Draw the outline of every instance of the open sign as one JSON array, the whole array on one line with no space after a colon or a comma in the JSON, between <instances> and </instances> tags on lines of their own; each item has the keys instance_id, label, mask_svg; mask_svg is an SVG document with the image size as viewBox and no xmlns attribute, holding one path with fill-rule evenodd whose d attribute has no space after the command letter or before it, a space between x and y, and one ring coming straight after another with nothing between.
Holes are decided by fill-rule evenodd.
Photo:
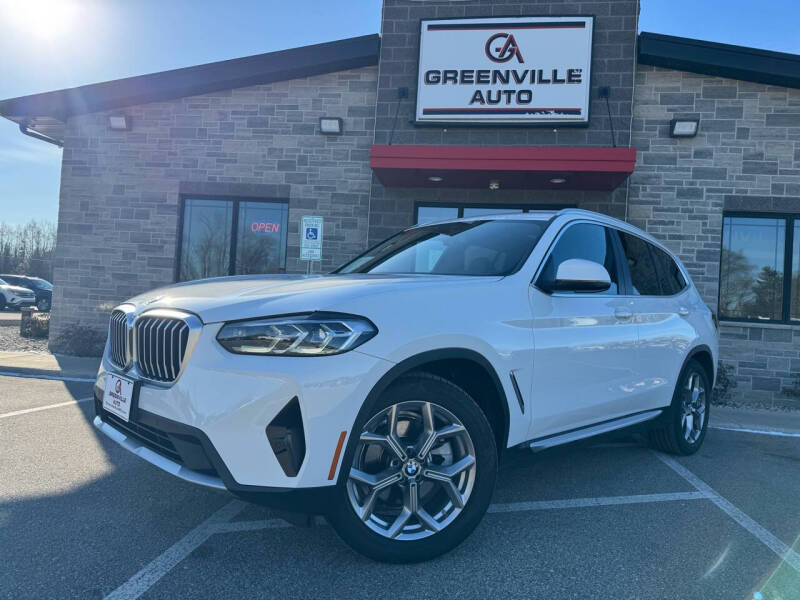
<instances>
[{"instance_id":1,"label":"open sign","mask_svg":"<svg viewBox=\"0 0 800 600\"><path fill-rule=\"evenodd\" d=\"M251 231L256 234L264 234L277 233L279 232L280 224L279 223L264 221L253 221L250 227Z\"/></svg>"}]
</instances>

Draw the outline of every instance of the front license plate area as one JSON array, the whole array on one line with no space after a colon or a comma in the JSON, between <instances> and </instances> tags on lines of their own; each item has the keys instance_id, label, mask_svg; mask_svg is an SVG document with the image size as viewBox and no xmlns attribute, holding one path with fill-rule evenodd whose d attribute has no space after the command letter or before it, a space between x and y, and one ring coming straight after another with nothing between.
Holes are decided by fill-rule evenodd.
<instances>
[{"instance_id":1,"label":"front license plate area","mask_svg":"<svg viewBox=\"0 0 800 600\"><path fill-rule=\"evenodd\" d=\"M103 409L123 420L129 422L134 397L135 381L109 372L106 377L106 384L103 396Z\"/></svg>"}]
</instances>

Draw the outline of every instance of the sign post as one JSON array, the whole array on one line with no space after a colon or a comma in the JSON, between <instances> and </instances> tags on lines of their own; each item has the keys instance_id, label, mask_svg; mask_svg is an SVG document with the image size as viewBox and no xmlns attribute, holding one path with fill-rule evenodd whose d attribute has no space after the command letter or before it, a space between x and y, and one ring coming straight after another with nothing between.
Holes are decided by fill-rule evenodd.
<instances>
[{"instance_id":1,"label":"sign post","mask_svg":"<svg viewBox=\"0 0 800 600\"><path fill-rule=\"evenodd\" d=\"M317 216L303 216L301 219L301 226L300 235L301 239L300 254L300 259L308 262L307 267L307 273L311 272L312 261L321 261L322 257L323 231L323 217Z\"/></svg>"}]
</instances>

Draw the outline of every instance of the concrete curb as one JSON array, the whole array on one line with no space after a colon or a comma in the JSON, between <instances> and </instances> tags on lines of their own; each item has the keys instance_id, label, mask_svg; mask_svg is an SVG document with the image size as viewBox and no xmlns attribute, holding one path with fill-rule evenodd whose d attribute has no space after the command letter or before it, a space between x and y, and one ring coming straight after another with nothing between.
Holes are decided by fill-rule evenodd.
<instances>
[{"instance_id":1,"label":"concrete curb","mask_svg":"<svg viewBox=\"0 0 800 600\"><path fill-rule=\"evenodd\" d=\"M750 408L737 408L712 405L710 412L710 425L714 427L731 427L785 433L800 433L800 411L778 411Z\"/></svg>"},{"instance_id":2,"label":"concrete curb","mask_svg":"<svg viewBox=\"0 0 800 600\"><path fill-rule=\"evenodd\" d=\"M23 376L65 379L81 379L94 380L100 363L100 357L78 357L35 352L0 352L0 373L6 373Z\"/></svg>"}]
</instances>

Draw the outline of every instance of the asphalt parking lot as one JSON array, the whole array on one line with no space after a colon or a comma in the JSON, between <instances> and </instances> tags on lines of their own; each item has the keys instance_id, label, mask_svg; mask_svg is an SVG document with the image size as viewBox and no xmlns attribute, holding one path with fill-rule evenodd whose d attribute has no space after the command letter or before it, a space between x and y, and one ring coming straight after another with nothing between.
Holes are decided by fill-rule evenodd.
<instances>
[{"instance_id":1,"label":"asphalt parking lot","mask_svg":"<svg viewBox=\"0 0 800 600\"><path fill-rule=\"evenodd\" d=\"M630 434L537 454L516 450L505 455L490 513L463 545L444 557L418 565L380 565L355 554L325 525L296 529L264 509L180 481L132 456L94 431L90 383L0 377L0 598L192 598L196 597L373 598L731 598L800 599L800 439L714 429L697 456L675 459L654 453Z\"/></svg>"}]
</instances>

